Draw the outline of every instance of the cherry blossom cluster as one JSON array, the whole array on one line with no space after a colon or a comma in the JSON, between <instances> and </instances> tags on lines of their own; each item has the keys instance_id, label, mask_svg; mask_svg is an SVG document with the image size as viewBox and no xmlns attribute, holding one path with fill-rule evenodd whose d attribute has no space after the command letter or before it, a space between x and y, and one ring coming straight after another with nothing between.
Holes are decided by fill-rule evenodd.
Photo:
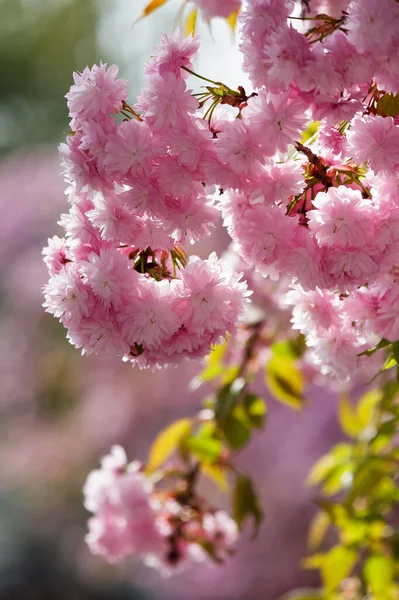
<instances>
[{"instance_id":1,"label":"cherry blossom cluster","mask_svg":"<svg viewBox=\"0 0 399 600\"><path fill-rule=\"evenodd\" d=\"M44 253L51 278L45 290L45 307L67 327L69 340L85 353L106 352L145 366L177 362L183 357L203 356L226 332L233 333L246 301L246 286L238 274L228 271L213 253L206 261L193 256L187 259L185 249L194 242L208 235L220 216L213 197L214 187L208 186L206 173L216 158L213 135L200 115L195 114L199 102L186 88L187 69L199 47L195 39L180 41L164 35L154 57L146 66L147 84L142 91L135 110L127 104L127 81L116 79L118 68L101 64L74 76L75 82L67 96L71 122L71 132L61 150L71 206L69 213L61 217L60 223L65 230L65 238L53 237Z\"/></svg>"},{"instance_id":2,"label":"cherry blossom cluster","mask_svg":"<svg viewBox=\"0 0 399 600\"><path fill-rule=\"evenodd\" d=\"M207 506L204 500L196 495L192 489L193 473L177 491L168 491L167 487L161 488L159 480L156 487L150 477L146 475L140 463L136 461L128 464L125 452L120 446L114 446L109 455L102 459L101 468L90 473L84 487L85 508L95 515L89 520L89 530L86 540L92 552L104 555L109 562L117 562L128 556L137 556L148 566L156 568L166 575L175 570L185 568L191 564L210 561L221 562L233 552L238 536L237 524L223 511L216 511Z\"/></svg>"},{"instance_id":3,"label":"cherry blossom cluster","mask_svg":"<svg viewBox=\"0 0 399 600\"><path fill-rule=\"evenodd\" d=\"M208 235L221 214L241 261L276 281L282 276L297 288L294 296L318 293L340 317L327 326L317 320L309 329L294 316L295 325L305 334L316 366L346 379L362 351L384 336L393 341L399 334L395 309L399 206L398 196L399 122L393 99L399 88L399 4L394 0L355 0L335 6L332 16L314 14L321 3L309 3L311 17L297 18L293 1L247 0L239 17L244 66L256 90L250 94L201 77L208 83L198 95L186 88L199 40L163 36L153 58L146 64L146 83L133 109L127 102L127 81L117 79L117 67L95 66L75 76L75 82L67 96L72 131L61 148L71 208L61 219L66 238L53 238L44 252L51 278L46 289L46 308L66 325L70 341L86 353L104 351L144 365L159 365L205 354L222 335L233 333L246 301L246 287L239 277L213 255L207 261L185 255L190 244ZM310 121L319 121L317 139L302 140L302 134ZM345 356L352 353L351 367Z\"/></svg>"},{"instance_id":4,"label":"cherry blossom cluster","mask_svg":"<svg viewBox=\"0 0 399 600\"><path fill-rule=\"evenodd\" d=\"M294 3L269 0L249 0L241 14L241 50L244 56L244 67L257 91L241 110L241 119L227 125L218 136L219 156L224 152L231 171L223 173L224 193L219 202L226 226L240 255L250 265L275 280L289 278L294 289L282 302L293 307L293 326L305 335L311 361L321 372L346 381L363 369L373 370L370 357L358 356L384 338L395 342L399 334L396 304L397 292L398 220L399 110L394 97L399 90L399 4L394 0L379 2L371 0L340 3L340 11L303 20L294 16ZM302 132L309 121L319 121L318 135L305 144L301 143Z\"/></svg>"}]
</instances>

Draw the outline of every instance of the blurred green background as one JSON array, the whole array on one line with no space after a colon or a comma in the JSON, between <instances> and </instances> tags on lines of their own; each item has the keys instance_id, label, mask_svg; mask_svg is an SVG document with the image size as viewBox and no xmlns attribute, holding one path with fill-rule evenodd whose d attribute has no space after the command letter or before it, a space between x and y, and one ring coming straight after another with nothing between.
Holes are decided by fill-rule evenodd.
<instances>
[{"instance_id":1,"label":"blurred green background","mask_svg":"<svg viewBox=\"0 0 399 600\"><path fill-rule=\"evenodd\" d=\"M32 149L32 145L60 141L67 124L65 104L63 97L71 84L73 70L79 70L99 60L129 62L129 75L132 81L139 79L145 50L149 51L162 29L171 29L173 14L166 6L162 11L161 19L153 18L150 23L133 24L146 3L139 0L122 1L110 0L0 0L0 61L1 67L0 90L0 148L3 155L22 147ZM117 45L121 40L116 29L121 22L125 23L122 38L130 27L130 40L125 44ZM130 56L125 54L127 45Z\"/></svg>"}]
</instances>

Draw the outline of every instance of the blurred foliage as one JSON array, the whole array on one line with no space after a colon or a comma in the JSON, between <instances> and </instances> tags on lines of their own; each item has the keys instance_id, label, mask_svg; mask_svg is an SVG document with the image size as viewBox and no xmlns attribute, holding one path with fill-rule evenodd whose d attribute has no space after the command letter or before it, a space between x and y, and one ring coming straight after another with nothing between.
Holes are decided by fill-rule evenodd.
<instances>
[{"instance_id":1,"label":"blurred foliage","mask_svg":"<svg viewBox=\"0 0 399 600\"><path fill-rule=\"evenodd\" d=\"M72 72L98 60L96 41L96 16L94 2L90 0L0 0L0 61L1 67L0 90L0 153L4 154L21 146L41 143L58 141L67 127L67 118L64 96L72 82Z\"/></svg>"},{"instance_id":2,"label":"blurred foliage","mask_svg":"<svg viewBox=\"0 0 399 600\"><path fill-rule=\"evenodd\" d=\"M320 486L321 496L315 500L319 510L310 527L308 542L311 555L302 562L305 568L318 570L322 585L321 589L299 590L287 597L303 600L314 598L327 600L399 600L399 527L397 510L399 499L399 453L398 440L399 410L399 382L394 378L367 390L354 406L348 393L341 393L338 404L338 419L341 430L348 440L337 444L314 465L308 477L308 485ZM150 453L150 472L157 470L158 476L184 476L180 466L162 467L175 451L186 469L199 468L201 473L214 480L222 490L231 489L232 514L240 530L248 520L253 522L255 535L263 519L261 503L251 478L237 467L234 454L246 446L254 433L265 426L267 409L264 399L251 392L250 386L260 368L265 369L267 386L274 398L294 409L302 408L304 400L303 377L296 363L303 352L303 340L299 338L278 341L262 338L262 322L253 324L240 358L235 354L233 364L229 360L229 340L213 349L197 382L213 382L216 391L204 399L204 409L191 419L182 419L172 424L158 436ZM261 343L267 343L269 350L267 361L255 361ZM389 356L396 362L399 352L394 343Z\"/></svg>"},{"instance_id":3,"label":"blurred foliage","mask_svg":"<svg viewBox=\"0 0 399 600\"><path fill-rule=\"evenodd\" d=\"M308 477L310 485L321 485L322 496L316 501L321 511L314 518L309 534L309 546L312 551L319 550L330 529L335 537L335 545L327 544L325 550L313 554L304 561L304 567L319 570L323 586L318 592L318 597L328 600L348 599L395 600L399 597L399 533L397 508L399 500L398 476L399 472L399 452L397 435L399 420L399 384L393 380L379 387L368 390L358 401L355 408L346 394L341 397L338 410L338 418L341 427L351 442L337 444L315 464ZM307 596L297 596L303 600Z\"/></svg>"}]
</instances>

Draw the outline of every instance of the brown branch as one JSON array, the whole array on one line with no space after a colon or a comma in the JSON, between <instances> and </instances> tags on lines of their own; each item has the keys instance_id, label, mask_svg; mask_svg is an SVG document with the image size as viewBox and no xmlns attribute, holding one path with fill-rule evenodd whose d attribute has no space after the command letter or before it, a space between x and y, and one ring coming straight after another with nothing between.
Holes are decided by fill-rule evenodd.
<instances>
[{"instance_id":1,"label":"brown branch","mask_svg":"<svg viewBox=\"0 0 399 600\"><path fill-rule=\"evenodd\" d=\"M331 177L327 173L327 166L323 163L322 159L311 151L310 149L299 142L297 142L295 146L296 150L305 154L308 159L309 163L313 165L316 171L314 174L320 182L324 184L327 189L334 186L333 181Z\"/></svg>"}]
</instances>

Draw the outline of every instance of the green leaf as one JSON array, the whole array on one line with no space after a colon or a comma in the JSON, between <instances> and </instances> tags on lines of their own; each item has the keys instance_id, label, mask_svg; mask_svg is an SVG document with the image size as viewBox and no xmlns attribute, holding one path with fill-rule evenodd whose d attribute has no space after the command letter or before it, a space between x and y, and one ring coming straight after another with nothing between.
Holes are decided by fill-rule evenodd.
<instances>
[{"instance_id":1,"label":"green leaf","mask_svg":"<svg viewBox=\"0 0 399 600\"><path fill-rule=\"evenodd\" d=\"M379 426L377 430L376 437L379 436L385 436L392 437L393 435L396 431L398 423L396 418L394 418L387 421L386 421Z\"/></svg>"},{"instance_id":2,"label":"green leaf","mask_svg":"<svg viewBox=\"0 0 399 600\"><path fill-rule=\"evenodd\" d=\"M301 140L300 140L302 144L304 144L312 137L316 134L319 128L320 122L318 121L311 121L308 125L306 129L302 134Z\"/></svg>"},{"instance_id":3,"label":"green leaf","mask_svg":"<svg viewBox=\"0 0 399 600\"><path fill-rule=\"evenodd\" d=\"M315 516L312 521L309 529L308 538L308 544L310 549L314 550L318 549L327 531L331 524L331 520L329 515L324 511L319 511Z\"/></svg>"},{"instance_id":4,"label":"green leaf","mask_svg":"<svg viewBox=\"0 0 399 600\"><path fill-rule=\"evenodd\" d=\"M370 586L373 593L382 595L388 591L389 586L393 584L394 570L394 565L393 560L388 556L380 553L378 554L374 554L366 559L364 567L364 575L367 582Z\"/></svg>"},{"instance_id":5,"label":"green leaf","mask_svg":"<svg viewBox=\"0 0 399 600\"><path fill-rule=\"evenodd\" d=\"M381 402L383 397L383 391L379 388L375 388L366 392L359 400L357 404L356 412L357 420L363 431L367 427L372 425L374 421L377 406Z\"/></svg>"},{"instance_id":6,"label":"green leaf","mask_svg":"<svg viewBox=\"0 0 399 600\"><path fill-rule=\"evenodd\" d=\"M389 370L393 368L398 366L398 365L394 357L390 354L387 358L384 364L381 369L377 372L368 384L370 385L380 374L387 370Z\"/></svg>"},{"instance_id":7,"label":"green leaf","mask_svg":"<svg viewBox=\"0 0 399 600\"><path fill-rule=\"evenodd\" d=\"M240 365L236 365L232 364L233 365L225 366L224 369L221 374L221 382L224 384L229 384L233 383L234 380L237 379L240 369Z\"/></svg>"},{"instance_id":8,"label":"green leaf","mask_svg":"<svg viewBox=\"0 0 399 600\"><path fill-rule=\"evenodd\" d=\"M216 464L201 464L201 472L205 475L211 479L217 484L221 491L226 492L228 489L228 482L225 471L220 465Z\"/></svg>"},{"instance_id":9,"label":"green leaf","mask_svg":"<svg viewBox=\"0 0 399 600\"><path fill-rule=\"evenodd\" d=\"M228 444L232 450L238 450L245 446L249 440L251 435L251 425L246 414L244 407L237 404L223 422L221 428Z\"/></svg>"},{"instance_id":10,"label":"green leaf","mask_svg":"<svg viewBox=\"0 0 399 600\"><path fill-rule=\"evenodd\" d=\"M214 379L223 373L225 367L222 362L225 355L227 351L227 342L225 341L221 344L213 347L211 352L206 359L206 364L204 369L198 376L199 379L204 382L213 380Z\"/></svg>"},{"instance_id":11,"label":"green leaf","mask_svg":"<svg viewBox=\"0 0 399 600\"><path fill-rule=\"evenodd\" d=\"M357 356L370 356L377 352L380 349L388 346L392 343L390 341L386 339L382 339L376 346L361 353Z\"/></svg>"},{"instance_id":12,"label":"green leaf","mask_svg":"<svg viewBox=\"0 0 399 600\"><path fill-rule=\"evenodd\" d=\"M221 441L212 437L190 436L185 440L185 444L190 451L203 463L214 463L219 460L223 449L223 445Z\"/></svg>"},{"instance_id":13,"label":"green leaf","mask_svg":"<svg viewBox=\"0 0 399 600\"><path fill-rule=\"evenodd\" d=\"M377 109L378 114L383 116L387 116L396 117L399 113L399 95L395 95L388 93L382 96L378 102Z\"/></svg>"},{"instance_id":14,"label":"green leaf","mask_svg":"<svg viewBox=\"0 0 399 600\"><path fill-rule=\"evenodd\" d=\"M392 344L392 352L393 356L397 363L399 363L399 341L397 341Z\"/></svg>"},{"instance_id":15,"label":"green leaf","mask_svg":"<svg viewBox=\"0 0 399 600\"><path fill-rule=\"evenodd\" d=\"M394 356L388 356L388 357L385 363L381 369L381 372L385 371L397 366L397 362Z\"/></svg>"},{"instance_id":16,"label":"green leaf","mask_svg":"<svg viewBox=\"0 0 399 600\"><path fill-rule=\"evenodd\" d=\"M248 419L252 427L260 429L264 427L267 411L267 407L264 399L252 393L245 394L243 401L243 405Z\"/></svg>"},{"instance_id":17,"label":"green leaf","mask_svg":"<svg viewBox=\"0 0 399 600\"><path fill-rule=\"evenodd\" d=\"M270 347L273 357L288 359L290 362L297 358L297 354L293 345L290 340L286 340L282 341L276 342Z\"/></svg>"},{"instance_id":18,"label":"green leaf","mask_svg":"<svg viewBox=\"0 0 399 600\"><path fill-rule=\"evenodd\" d=\"M179 446L184 438L188 436L192 427L191 419L187 418L182 418L184 419L177 420L161 432L155 440L150 450L146 471L150 473L154 471L162 465L162 463L166 461Z\"/></svg>"},{"instance_id":19,"label":"green leaf","mask_svg":"<svg viewBox=\"0 0 399 600\"><path fill-rule=\"evenodd\" d=\"M304 383L302 373L295 367L291 361L277 357L273 357L266 366L266 383L271 394L279 401L297 410L301 408L304 402L303 393Z\"/></svg>"},{"instance_id":20,"label":"green leaf","mask_svg":"<svg viewBox=\"0 0 399 600\"><path fill-rule=\"evenodd\" d=\"M232 511L233 517L241 531L244 522L249 518L252 518L254 522L254 537L257 533L260 525L263 519L263 511L256 492L250 478L239 474L233 493L233 504Z\"/></svg>"},{"instance_id":21,"label":"green leaf","mask_svg":"<svg viewBox=\"0 0 399 600\"><path fill-rule=\"evenodd\" d=\"M193 9L188 15L184 25L184 32L186 37L191 36L189 35L194 36L196 27L197 15L198 11L197 9Z\"/></svg>"},{"instance_id":22,"label":"green leaf","mask_svg":"<svg viewBox=\"0 0 399 600\"><path fill-rule=\"evenodd\" d=\"M350 399L347 393L342 393L339 398L338 415L339 422L344 432L350 437L355 438L358 436L362 429L358 421L356 412L352 406Z\"/></svg>"},{"instance_id":23,"label":"green leaf","mask_svg":"<svg viewBox=\"0 0 399 600\"><path fill-rule=\"evenodd\" d=\"M312 468L307 478L307 483L310 485L317 485L329 476L336 467L348 462L352 456L353 448L350 444L339 443L330 452L319 459Z\"/></svg>"},{"instance_id":24,"label":"green leaf","mask_svg":"<svg viewBox=\"0 0 399 600\"><path fill-rule=\"evenodd\" d=\"M353 472L357 464L353 461L347 461L343 464L337 465L331 470L324 482L322 489L323 493L327 495L334 495L336 494L346 487L348 487L352 484L353 476Z\"/></svg>"},{"instance_id":25,"label":"green leaf","mask_svg":"<svg viewBox=\"0 0 399 600\"><path fill-rule=\"evenodd\" d=\"M357 553L355 550L341 546L334 546L325 556L321 568L321 574L325 588L329 591L334 591L338 587L342 580L346 578L352 571L357 559Z\"/></svg>"},{"instance_id":26,"label":"green leaf","mask_svg":"<svg viewBox=\"0 0 399 600\"><path fill-rule=\"evenodd\" d=\"M357 497L369 497L377 485L378 485L385 474L383 467L383 463L382 459L371 458L363 461L354 476L352 487L348 500L349 502L353 502Z\"/></svg>"},{"instance_id":27,"label":"green leaf","mask_svg":"<svg viewBox=\"0 0 399 600\"><path fill-rule=\"evenodd\" d=\"M340 537L341 543L350 546L355 545L353 544L359 545L365 541L369 533L369 524L365 521L347 519L344 523L340 524L340 530L341 528Z\"/></svg>"},{"instance_id":28,"label":"green leaf","mask_svg":"<svg viewBox=\"0 0 399 600\"><path fill-rule=\"evenodd\" d=\"M245 380L241 376L232 382L224 385L217 393L215 403L215 418L217 423L222 427L226 419L231 413L239 396L246 384Z\"/></svg>"}]
</instances>

